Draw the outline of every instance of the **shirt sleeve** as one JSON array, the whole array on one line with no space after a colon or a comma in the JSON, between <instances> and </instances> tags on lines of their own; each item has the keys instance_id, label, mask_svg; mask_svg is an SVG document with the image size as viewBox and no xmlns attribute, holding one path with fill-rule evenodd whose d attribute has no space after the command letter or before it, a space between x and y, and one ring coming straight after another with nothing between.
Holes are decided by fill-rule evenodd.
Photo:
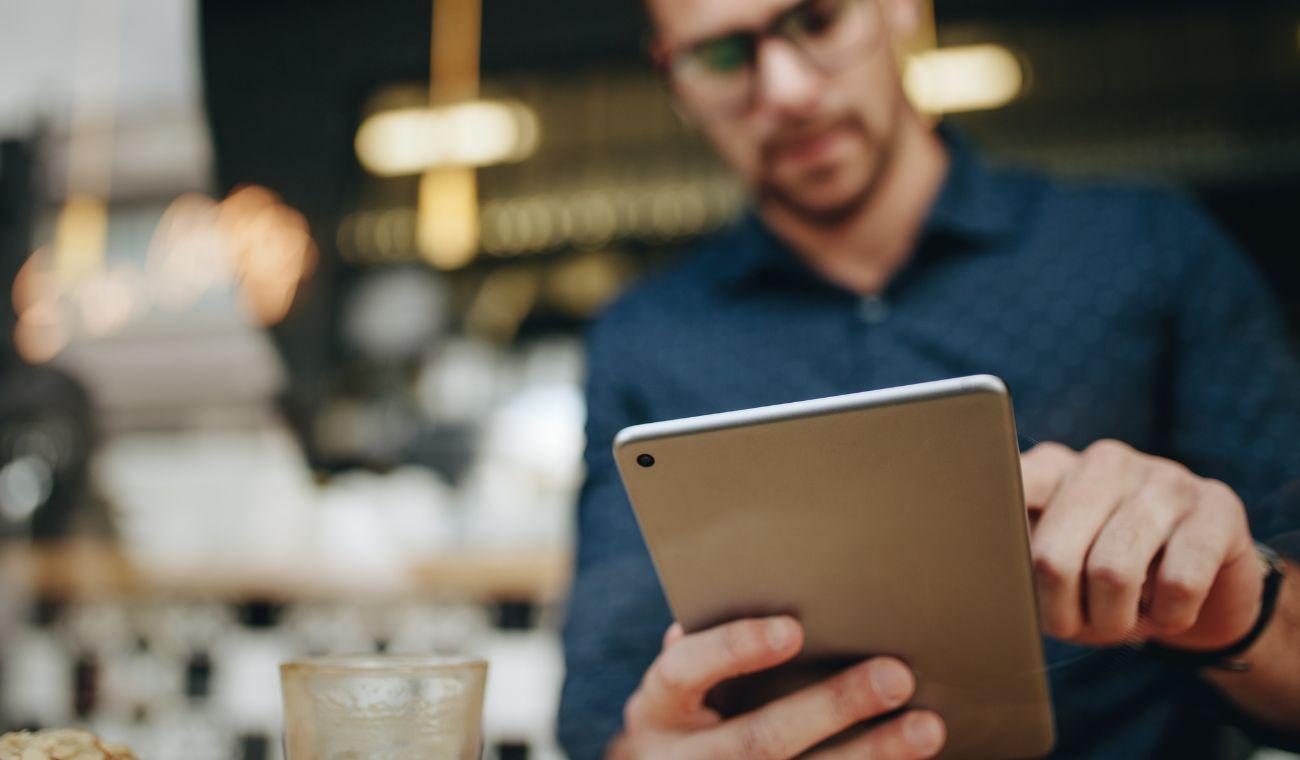
<instances>
[{"instance_id":1,"label":"shirt sleeve","mask_svg":"<svg viewBox=\"0 0 1300 760\"><path fill-rule=\"evenodd\" d=\"M638 374L632 365L637 358L618 341L618 332L607 317L594 327L588 339L587 413L585 463L587 472L577 508L578 540L576 563L564 631L566 673L557 728L562 746L573 760L601 757L611 739L621 729L623 706L659 650L663 634L671 619L654 571L617 472L611 450L613 437L624 426L646 421L629 378Z\"/></svg>"},{"instance_id":2,"label":"shirt sleeve","mask_svg":"<svg viewBox=\"0 0 1300 760\"><path fill-rule=\"evenodd\" d=\"M1171 448L1176 458L1199 475L1217 478L1232 486L1246 505L1252 530L1257 538L1265 541L1300 528L1300 518L1287 500L1272 498L1300 480L1300 359L1275 297L1248 257L1209 218L1189 203L1178 201L1161 217L1166 246L1178 257L1180 272L1173 293L1173 350L1171 366Z\"/></svg>"},{"instance_id":3,"label":"shirt sleeve","mask_svg":"<svg viewBox=\"0 0 1300 760\"><path fill-rule=\"evenodd\" d=\"M1177 458L1198 474L1218 478L1232 486L1245 503L1254 537L1294 557L1300 557L1300 366L1294 337L1288 330L1273 293L1248 258L1221 229L1189 203L1179 203L1165 217L1165 233L1184 264L1174 294L1172 378L1173 449ZM1223 715L1257 742L1294 751L1300 750L1300 736L1284 735L1254 721L1214 692Z\"/></svg>"}]
</instances>

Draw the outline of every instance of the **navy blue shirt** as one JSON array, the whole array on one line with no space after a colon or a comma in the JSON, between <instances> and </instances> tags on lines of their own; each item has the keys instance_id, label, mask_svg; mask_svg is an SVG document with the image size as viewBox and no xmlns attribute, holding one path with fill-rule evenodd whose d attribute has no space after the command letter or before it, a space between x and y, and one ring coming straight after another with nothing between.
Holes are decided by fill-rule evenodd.
<instances>
[{"instance_id":1,"label":"navy blue shirt","mask_svg":"<svg viewBox=\"0 0 1300 760\"><path fill-rule=\"evenodd\" d=\"M610 308L589 333L587 480L580 495L576 573L565 630L567 670L559 724L560 738L574 760L597 757L621 726L622 707L658 651L670 615L609 451L614 434L627 425L979 373L998 374L1010 388L1023 444L1055 440L1079 449L1102 438L1118 439L1230 484L1245 501L1255 535L1267 537L1300 528L1296 513L1264 498L1300 475L1300 365L1270 291L1250 263L1216 226L1184 200L1157 190L1115 186L1058 184L1032 172L989 167L951 139L952 166L908 263L878 297L861 298L820 278L752 215L707 241L673 268L639 285ZM1216 747L1231 712L1198 677L1131 649L1087 650L1045 638L1061 757L1235 756Z\"/></svg>"}]
</instances>

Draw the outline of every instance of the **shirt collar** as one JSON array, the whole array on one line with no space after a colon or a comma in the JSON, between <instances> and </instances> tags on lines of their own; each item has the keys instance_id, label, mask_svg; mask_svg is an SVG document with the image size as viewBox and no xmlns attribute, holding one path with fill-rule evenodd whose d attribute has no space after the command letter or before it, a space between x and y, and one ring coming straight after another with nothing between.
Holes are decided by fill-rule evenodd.
<instances>
[{"instance_id":1,"label":"shirt collar","mask_svg":"<svg viewBox=\"0 0 1300 760\"><path fill-rule=\"evenodd\" d=\"M938 132L949 152L950 162L948 173L924 223L923 236L945 233L974 241L987 241L1011 235L1016 231L1019 215L1018 195L998 172L986 164L962 135L949 127L940 125Z\"/></svg>"},{"instance_id":2,"label":"shirt collar","mask_svg":"<svg viewBox=\"0 0 1300 760\"><path fill-rule=\"evenodd\" d=\"M988 247L980 245L1015 233L1019 215L1017 195L998 174L983 162L963 137L950 128L940 125L938 132L949 152L950 162L947 175L923 225L921 239L940 237L957 244L948 248L974 251ZM721 256L713 271L723 284L743 284L763 275L812 275L811 270L764 223L754 209L747 209L725 236L728 240L720 248Z\"/></svg>"}]
</instances>

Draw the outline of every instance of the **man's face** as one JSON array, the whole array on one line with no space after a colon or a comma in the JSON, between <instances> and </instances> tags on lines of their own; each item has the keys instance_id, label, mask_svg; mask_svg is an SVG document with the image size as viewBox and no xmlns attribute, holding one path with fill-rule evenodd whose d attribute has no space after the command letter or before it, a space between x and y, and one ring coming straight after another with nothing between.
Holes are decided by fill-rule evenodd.
<instances>
[{"instance_id":1,"label":"man's face","mask_svg":"<svg viewBox=\"0 0 1300 760\"><path fill-rule=\"evenodd\" d=\"M752 60L752 96L738 106L722 108L675 76L673 84L681 108L699 125L721 155L762 197L781 203L800 215L831 219L852 211L870 195L895 146L904 100L884 5L907 0L849 0L858 19L867 23L863 37L839 55L834 66L821 66L781 36L761 37ZM661 51L670 57L705 40L732 32L760 30L798 4L795 0L647 0Z\"/></svg>"}]
</instances>

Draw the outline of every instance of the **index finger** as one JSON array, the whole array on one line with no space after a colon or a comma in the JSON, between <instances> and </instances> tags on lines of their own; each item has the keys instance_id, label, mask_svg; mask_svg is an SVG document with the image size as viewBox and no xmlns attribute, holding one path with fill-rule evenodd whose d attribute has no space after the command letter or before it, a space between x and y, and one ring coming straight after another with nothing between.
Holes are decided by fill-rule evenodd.
<instances>
[{"instance_id":1,"label":"index finger","mask_svg":"<svg viewBox=\"0 0 1300 760\"><path fill-rule=\"evenodd\" d=\"M685 636L662 652L647 672L642 688L643 706L658 715L671 715L700 708L709 690L724 680L773 667L792 658L802 647L803 635L801 626L790 616L776 616L767 618L739 620Z\"/></svg>"},{"instance_id":2,"label":"index finger","mask_svg":"<svg viewBox=\"0 0 1300 760\"><path fill-rule=\"evenodd\" d=\"M1046 442L1035 446L1021 456L1021 467L1025 499L1027 508L1041 510L1049 503L1068 473L1075 465L1078 454L1068 447L1058 443Z\"/></svg>"},{"instance_id":3,"label":"index finger","mask_svg":"<svg viewBox=\"0 0 1300 760\"><path fill-rule=\"evenodd\" d=\"M665 632L661 648L666 649L672 646L685 637L685 633L680 623L674 621Z\"/></svg>"},{"instance_id":4,"label":"index finger","mask_svg":"<svg viewBox=\"0 0 1300 760\"><path fill-rule=\"evenodd\" d=\"M858 723L881 716L901 706L915 691L915 678L902 662L890 657L879 657L843 671L825 681L811 685L697 735L694 742L703 757L787 758L796 756ZM920 752L883 752L885 745L903 744L898 726L882 731L875 731L869 747L860 756L916 757Z\"/></svg>"}]
</instances>

